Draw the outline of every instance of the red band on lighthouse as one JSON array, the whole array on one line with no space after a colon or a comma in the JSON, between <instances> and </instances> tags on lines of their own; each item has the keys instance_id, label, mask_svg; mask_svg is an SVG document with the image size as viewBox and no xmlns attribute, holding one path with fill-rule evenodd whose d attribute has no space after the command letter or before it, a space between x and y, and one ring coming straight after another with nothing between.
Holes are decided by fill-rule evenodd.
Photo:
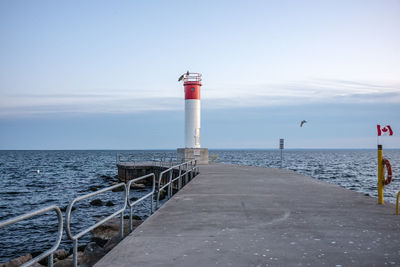
<instances>
[{"instance_id":1,"label":"red band on lighthouse","mask_svg":"<svg viewBox=\"0 0 400 267\"><path fill-rule=\"evenodd\" d=\"M200 90L201 82L193 82L189 81L184 83L185 96L185 100L190 99L195 99L200 100Z\"/></svg>"}]
</instances>

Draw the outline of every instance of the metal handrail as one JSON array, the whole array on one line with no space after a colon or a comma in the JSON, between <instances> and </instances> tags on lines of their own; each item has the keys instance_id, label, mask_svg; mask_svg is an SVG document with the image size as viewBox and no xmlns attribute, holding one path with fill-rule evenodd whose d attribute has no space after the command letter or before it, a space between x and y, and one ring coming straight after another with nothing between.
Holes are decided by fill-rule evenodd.
<instances>
[{"instance_id":1,"label":"metal handrail","mask_svg":"<svg viewBox=\"0 0 400 267\"><path fill-rule=\"evenodd\" d=\"M156 209L158 209L159 199L160 191L162 190L168 186L168 198L170 195L170 189L169 187L172 175L173 170L175 166L173 166L168 169L161 172L159 176L158 185L157 198ZM169 182L164 185L161 188L160 186L162 177L165 173L169 173L170 174L170 178Z\"/></svg>"},{"instance_id":2,"label":"metal handrail","mask_svg":"<svg viewBox=\"0 0 400 267\"><path fill-rule=\"evenodd\" d=\"M124 160L123 158L122 160L121 157L122 155L117 154L116 157L116 164L119 164L127 162L132 163L133 163L133 166L136 166L137 163L146 162L153 162L156 166L158 162L160 167L166 167L163 165L167 165L167 167L170 167L178 163L178 161L177 157L166 157L164 156L159 159L157 159L153 157L152 159L144 160L139 161L135 160L135 158L130 155L125 156Z\"/></svg>"},{"instance_id":3,"label":"metal handrail","mask_svg":"<svg viewBox=\"0 0 400 267\"><path fill-rule=\"evenodd\" d=\"M34 211L20 216L15 217L0 223L0 228L13 224L18 222L47 212L51 210L55 210L57 214L58 222L58 234L57 239L53 246L39 255L25 263L20 266L25 267L33 265L31 264L37 263L41 260L48 256L48 266L51 267L53 266L53 252L55 252L59 246L61 242L63 230L63 220L61 211L58 206L52 205L47 207L40 209Z\"/></svg>"},{"instance_id":4,"label":"metal handrail","mask_svg":"<svg viewBox=\"0 0 400 267\"><path fill-rule=\"evenodd\" d=\"M168 198L170 198L172 194L172 183L177 180L179 180L179 184L181 185L181 181L182 177L185 177L185 184L187 184L194 176L192 171L197 170L196 174L197 174L199 169L197 165L197 160L194 159L171 167L168 169L160 173L158 181L158 187L156 205L156 209L158 209L159 205L160 193L164 188L168 187ZM167 173L169 173L169 181L165 184L162 186L160 186L163 175ZM179 170L179 174L177 178L172 179L172 174L174 169L178 169ZM185 171L186 172L182 173L181 167L186 166ZM190 178L188 177L189 175L190 173ZM189 169L189 165L190 163L190 167ZM181 186L179 186L180 190Z\"/></svg>"},{"instance_id":5,"label":"metal handrail","mask_svg":"<svg viewBox=\"0 0 400 267\"><path fill-rule=\"evenodd\" d=\"M78 239L84 235L107 221L120 214L120 238L123 239L123 218L124 212L127 206L130 208L129 221L130 226L128 231L132 232L132 218L133 206L151 196L151 213L154 212L155 175L156 174L152 173L147 175L130 180L126 186L125 183L121 183L73 199L67 207L65 223L67 236L73 241L73 266L77 267L77 259ZM74 235L71 232L71 214L73 205L77 202L91 197L114 189L119 187L123 187L125 194L123 207L119 210L110 215L88 228ZM172 194L172 184L179 179L178 191L182 186L182 178L185 177L185 184L199 173L199 166L197 166L197 160L191 160L174 166L160 173L158 183L158 187L156 209L158 209L159 205L160 191L168 186L168 197L170 198ZM63 220L61 211L58 206L52 205L11 219L10 219L0 223L0 228L10 225L15 223L41 214L52 210L56 211L58 218L58 234L57 239L53 247L49 249L20 266L26 267L38 262L48 256L48 266L53 266L53 252L55 252L59 246L61 242L63 230ZM129 198L130 188L133 183L139 180L145 179L149 177L153 177L153 182L152 191L134 202L131 202ZM169 172L169 181L161 187L160 186L163 175ZM174 169L178 169L179 174L176 178L172 178Z\"/></svg>"},{"instance_id":6,"label":"metal handrail","mask_svg":"<svg viewBox=\"0 0 400 267\"><path fill-rule=\"evenodd\" d=\"M76 267L77 265L77 259L78 239L84 235L107 221L120 214L120 237L122 241L123 235L123 214L126 208L127 204L127 189L124 182L119 184L104 188L98 191L81 196L74 199L68 206L66 213L66 229L67 235L73 242L74 247L73 250L73 266ZM123 208L117 211L110 215L88 228L74 235L71 232L70 226L71 220L71 213L73 205L77 202L108 191L112 190L119 187L123 187L125 192L124 203Z\"/></svg>"},{"instance_id":7,"label":"metal handrail","mask_svg":"<svg viewBox=\"0 0 400 267\"><path fill-rule=\"evenodd\" d=\"M129 232L132 232L133 230L132 224L133 206L140 202L149 197L151 197L151 215L154 211L154 202L155 182L155 177L154 173L152 173L147 175L130 180L127 185L127 203L130 211L129 216ZM129 198L130 194L130 190L132 183L141 180L148 178L149 177L153 177L153 180L152 191L146 195L138 199L133 202L131 202Z\"/></svg>"}]
</instances>

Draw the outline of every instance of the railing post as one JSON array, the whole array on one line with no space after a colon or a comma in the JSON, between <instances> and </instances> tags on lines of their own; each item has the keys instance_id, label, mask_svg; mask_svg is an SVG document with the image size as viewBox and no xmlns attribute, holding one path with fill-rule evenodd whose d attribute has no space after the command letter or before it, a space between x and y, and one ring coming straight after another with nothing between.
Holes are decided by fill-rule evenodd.
<instances>
[{"instance_id":1,"label":"railing post","mask_svg":"<svg viewBox=\"0 0 400 267\"><path fill-rule=\"evenodd\" d=\"M123 232L124 228L124 213L122 210L120 217L120 239L122 240L124 236L124 230Z\"/></svg>"},{"instance_id":2,"label":"railing post","mask_svg":"<svg viewBox=\"0 0 400 267\"><path fill-rule=\"evenodd\" d=\"M170 199L172 195L172 181L173 169L171 169L169 173L169 179L168 194L168 199Z\"/></svg>"},{"instance_id":3,"label":"railing post","mask_svg":"<svg viewBox=\"0 0 400 267\"><path fill-rule=\"evenodd\" d=\"M48 257L48 267L53 267L53 253L51 253Z\"/></svg>"},{"instance_id":4,"label":"railing post","mask_svg":"<svg viewBox=\"0 0 400 267\"><path fill-rule=\"evenodd\" d=\"M162 186L160 186L162 178L163 172L160 172L159 176L158 185L157 195L156 204L156 209L158 209L159 205L160 191L160 187Z\"/></svg>"},{"instance_id":5,"label":"railing post","mask_svg":"<svg viewBox=\"0 0 400 267\"><path fill-rule=\"evenodd\" d=\"M185 186L188 182L188 173L189 169L188 164L190 163L186 162L185 165L186 170L185 173Z\"/></svg>"},{"instance_id":6,"label":"railing post","mask_svg":"<svg viewBox=\"0 0 400 267\"><path fill-rule=\"evenodd\" d=\"M182 186L181 175L181 166L182 166L180 163L179 168L179 175L178 186L178 190L180 190Z\"/></svg>"},{"instance_id":7,"label":"railing post","mask_svg":"<svg viewBox=\"0 0 400 267\"><path fill-rule=\"evenodd\" d=\"M155 184L155 175L153 172L153 184L152 189L151 204L151 214L155 213L154 212L154 200Z\"/></svg>"},{"instance_id":8,"label":"railing post","mask_svg":"<svg viewBox=\"0 0 400 267\"><path fill-rule=\"evenodd\" d=\"M129 222L129 232L130 234L133 230L132 223L132 219L133 207L130 207Z\"/></svg>"},{"instance_id":9,"label":"railing post","mask_svg":"<svg viewBox=\"0 0 400 267\"><path fill-rule=\"evenodd\" d=\"M191 160L190 163L190 180L194 179L193 178L193 160Z\"/></svg>"},{"instance_id":10,"label":"railing post","mask_svg":"<svg viewBox=\"0 0 400 267\"><path fill-rule=\"evenodd\" d=\"M78 239L74 239L76 240L73 240L73 267L77 267L78 266L77 262L78 246Z\"/></svg>"}]
</instances>

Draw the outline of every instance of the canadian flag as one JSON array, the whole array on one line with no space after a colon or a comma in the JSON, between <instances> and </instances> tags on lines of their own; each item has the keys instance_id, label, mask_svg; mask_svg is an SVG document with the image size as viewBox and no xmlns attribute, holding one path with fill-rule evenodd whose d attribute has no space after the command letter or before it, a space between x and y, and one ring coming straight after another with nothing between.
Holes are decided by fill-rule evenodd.
<instances>
[{"instance_id":1,"label":"canadian flag","mask_svg":"<svg viewBox=\"0 0 400 267\"><path fill-rule=\"evenodd\" d=\"M390 125L383 126L379 125L377 125L378 136L385 135L393 136L393 132Z\"/></svg>"}]
</instances>

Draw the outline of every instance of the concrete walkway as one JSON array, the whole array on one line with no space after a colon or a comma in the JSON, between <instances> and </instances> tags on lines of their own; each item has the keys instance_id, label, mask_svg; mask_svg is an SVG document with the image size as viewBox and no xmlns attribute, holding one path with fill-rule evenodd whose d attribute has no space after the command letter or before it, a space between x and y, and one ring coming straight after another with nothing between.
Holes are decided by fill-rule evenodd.
<instances>
[{"instance_id":1,"label":"concrete walkway","mask_svg":"<svg viewBox=\"0 0 400 267\"><path fill-rule=\"evenodd\" d=\"M367 196L285 170L219 164L200 167L200 174L101 260L94 266L263 266L400 266L400 216L395 215L395 208L393 204L377 205L377 199Z\"/></svg>"}]
</instances>

